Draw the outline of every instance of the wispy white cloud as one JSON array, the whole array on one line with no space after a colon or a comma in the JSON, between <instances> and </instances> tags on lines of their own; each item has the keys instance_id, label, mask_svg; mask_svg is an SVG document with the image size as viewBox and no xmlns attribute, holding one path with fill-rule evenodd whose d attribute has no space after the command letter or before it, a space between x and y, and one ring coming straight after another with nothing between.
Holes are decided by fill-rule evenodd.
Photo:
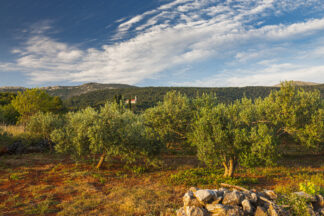
<instances>
[{"instance_id":1,"label":"wispy white cloud","mask_svg":"<svg viewBox=\"0 0 324 216\"><path fill-rule=\"evenodd\" d=\"M283 11L294 10L299 7L306 7L305 1L281 1L277 0L247 1L233 1L229 0L222 2L214 0L176 0L158 8L128 19L118 20L119 26L113 39L122 38L130 31L135 35L131 38L111 45L103 45L100 49L92 48L84 50L72 45L61 42L46 35L46 31L51 29L51 25L45 23L39 30L35 29L31 32L31 35L22 47L12 50L18 56L15 63L0 63L0 68L17 69L26 73L34 83L51 82L56 81L122 83L135 84L147 79L151 79L159 74L181 65L187 65L214 60L224 59L223 69L218 70L217 74L196 81L180 82L168 82L174 85L194 85L209 86L232 85L256 85L267 84L285 79L320 78L324 81L318 74L322 75L323 65L311 65L307 64L292 68L290 47L293 40L300 40L312 36L317 36L324 31L324 18L310 19L288 24L277 23L269 25L263 24L265 16L275 16ZM307 7L324 5L322 1L308 0ZM271 61L277 56L285 53L290 55L286 63L284 59ZM255 69L253 73L246 69L238 69L241 64L246 68ZM307 54L320 53L323 51L312 49ZM247 64L258 64L258 68ZM261 26L255 24L261 22ZM269 66L265 62L273 64ZM262 61L264 67L260 66ZM233 72L228 72L229 68ZM186 70L182 74L190 70Z\"/></svg>"},{"instance_id":2,"label":"wispy white cloud","mask_svg":"<svg viewBox=\"0 0 324 216\"><path fill-rule=\"evenodd\" d=\"M186 82L171 82L170 85L177 86L187 86L208 87L212 87L216 86L223 87L230 86L234 87L255 86L272 86L278 84L282 81L289 80L297 80L318 82L318 81L323 79L324 73L324 66L307 66L283 64L284 65L273 65L260 70L255 73L251 73L251 71L242 70L230 71L232 72L225 71L220 75L212 76L204 79Z\"/></svg>"}]
</instances>

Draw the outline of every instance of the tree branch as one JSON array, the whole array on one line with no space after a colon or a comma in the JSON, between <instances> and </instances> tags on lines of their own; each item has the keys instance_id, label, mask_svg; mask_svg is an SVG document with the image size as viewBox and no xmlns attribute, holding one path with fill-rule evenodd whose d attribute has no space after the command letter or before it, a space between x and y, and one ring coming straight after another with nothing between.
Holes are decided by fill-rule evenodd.
<instances>
[{"instance_id":1,"label":"tree branch","mask_svg":"<svg viewBox=\"0 0 324 216\"><path fill-rule=\"evenodd\" d=\"M228 184L224 183L219 184L223 187L232 188L243 191L245 191L249 192L249 190L245 188L238 186Z\"/></svg>"}]
</instances>

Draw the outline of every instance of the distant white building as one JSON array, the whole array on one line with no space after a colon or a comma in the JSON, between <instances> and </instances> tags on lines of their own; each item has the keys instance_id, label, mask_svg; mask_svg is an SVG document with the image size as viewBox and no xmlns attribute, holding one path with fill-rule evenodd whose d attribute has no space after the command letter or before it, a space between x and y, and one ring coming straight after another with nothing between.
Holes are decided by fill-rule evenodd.
<instances>
[{"instance_id":1,"label":"distant white building","mask_svg":"<svg viewBox=\"0 0 324 216\"><path fill-rule=\"evenodd\" d=\"M130 99L131 100L131 104L136 104L137 102L137 97L136 95L134 99ZM129 99L127 99L125 100L125 104L128 104L129 103Z\"/></svg>"}]
</instances>

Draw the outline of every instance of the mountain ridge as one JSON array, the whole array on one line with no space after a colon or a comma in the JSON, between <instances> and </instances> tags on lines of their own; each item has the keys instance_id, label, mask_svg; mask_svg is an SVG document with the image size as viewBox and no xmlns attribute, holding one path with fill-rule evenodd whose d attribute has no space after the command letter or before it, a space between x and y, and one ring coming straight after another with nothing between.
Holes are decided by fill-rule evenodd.
<instances>
[{"instance_id":1,"label":"mountain ridge","mask_svg":"<svg viewBox=\"0 0 324 216\"><path fill-rule=\"evenodd\" d=\"M40 87L40 89L47 91L50 95L55 96L60 96L63 100L67 99L102 90L134 89L157 88L182 88L180 87L139 87L126 84L111 83L107 84L91 82L75 86L52 86ZM23 91L30 88L19 86L0 86L0 92L14 92ZM296 86L303 86L307 87L318 86L322 86L323 84L313 82L297 81L290 81ZM252 86L240 87L243 88L253 87L268 88L276 88L281 86L281 83L273 86ZM204 87L183 87L186 88L192 88L197 89L201 88L204 89ZM225 87L209 87L212 88L227 88ZM237 88L235 87L227 87L230 88Z\"/></svg>"},{"instance_id":2,"label":"mountain ridge","mask_svg":"<svg viewBox=\"0 0 324 216\"><path fill-rule=\"evenodd\" d=\"M290 83L291 81L292 85L297 86L310 86L321 85L321 83L310 82L302 81L297 81L291 80ZM274 87L281 87L281 83L279 84L274 85Z\"/></svg>"},{"instance_id":3,"label":"mountain ridge","mask_svg":"<svg viewBox=\"0 0 324 216\"><path fill-rule=\"evenodd\" d=\"M106 84L90 82L91 83L87 83L75 86L50 86L42 87L38 88L47 91L50 95L62 97L60 98L64 99L69 98L74 96L78 96L87 93L94 91L108 89L113 89L132 88L136 88L138 87L126 84L122 84L112 83ZM30 88L28 88L20 86L2 86L4 87L0 87L0 92L14 92L23 91Z\"/></svg>"}]
</instances>

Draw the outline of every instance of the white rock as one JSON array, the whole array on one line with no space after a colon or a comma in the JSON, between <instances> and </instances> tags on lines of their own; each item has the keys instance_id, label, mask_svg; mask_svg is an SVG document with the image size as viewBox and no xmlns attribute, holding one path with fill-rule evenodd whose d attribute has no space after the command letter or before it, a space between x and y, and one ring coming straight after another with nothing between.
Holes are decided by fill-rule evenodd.
<instances>
[{"instance_id":1,"label":"white rock","mask_svg":"<svg viewBox=\"0 0 324 216\"><path fill-rule=\"evenodd\" d=\"M199 207L192 206L189 206L185 207L185 210L186 216L207 216L208 214L209 213L205 210Z\"/></svg>"},{"instance_id":2,"label":"white rock","mask_svg":"<svg viewBox=\"0 0 324 216\"><path fill-rule=\"evenodd\" d=\"M251 193L250 202L254 204L256 204L258 200L258 197L256 193Z\"/></svg>"},{"instance_id":3,"label":"white rock","mask_svg":"<svg viewBox=\"0 0 324 216\"><path fill-rule=\"evenodd\" d=\"M194 199L195 199L195 198L192 191L188 191L183 197L184 206L188 206L189 205L191 200Z\"/></svg>"},{"instance_id":4,"label":"white rock","mask_svg":"<svg viewBox=\"0 0 324 216\"><path fill-rule=\"evenodd\" d=\"M306 193L302 191L298 192L293 193L300 197L307 199L308 201L315 202L317 201L316 197L312 195Z\"/></svg>"},{"instance_id":5,"label":"white rock","mask_svg":"<svg viewBox=\"0 0 324 216\"><path fill-rule=\"evenodd\" d=\"M249 200L245 199L244 199L241 204L242 204L243 210L245 212L248 214L250 214L254 211L253 210L252 206Z\"/></svg>"},{"instance_id":6,"label":"white rock","mask_svg":"<svg viewBox=\"0 0 324 216\"><path fill-rule=\"evenodd\" d=\"M222 214L226 215L226 207L225 209L224 205L220 204L208 204L207 203L206 208L209 212L217 214L215 213L218 213L220 215L224 215Z\"/></svg>"},{"instance_id":7,"label":"white rock","mask_svg":"<svg viewBox=\"0 0 324 216\"><path fill-rule=\"evenodd\" d=\"M212 191L207 189L205 190L196 190L198 191L194 192L194 196L196 197L198 201L203 203L207 203L213 199L215 195L216 194Z\"/></svg>"},{"instance_id":8,"label":"white rock","mask_svg":"<svg viewBox=\"0 0 324 216\"><path fill-rule=\"evenodd\" d=\"M236 206L231 206L227 211L226 216L243 216L244 214L244 213L241 208L242 207Z\"/></svg>"},{"instance_id":9,"label":"white rock","mask_svg":"<svg viewBox=\"0 0 324 216\"><path fill-rule=\"evenodd\" d=\"M242 198L242 194L236 191L233 191L229 193L225 193L222 203L222 204L227 205L239 205L241 202Z\"/></svg>"},{"instance_id":10,"label":"white rock","mask_svg":"<svg viewBox=\"0 0 324 216\"><path fill-rule=\"evenodd\" d=\"M202 204L197 200L192 191L189 190L183 197L183 200L184 206L191 206L202 207Z\"/></svg>"},{"instance_id":11,"label":"white rock","mask_svg":"<svg viewBox=\"0 0 324 216\"><path fill-rule=\"evenodd\" d=\"M267 196L272 200L276 200L277 198L277 194L272 190L264 190L265 195Z\"/></svg>"}]
</instances>

